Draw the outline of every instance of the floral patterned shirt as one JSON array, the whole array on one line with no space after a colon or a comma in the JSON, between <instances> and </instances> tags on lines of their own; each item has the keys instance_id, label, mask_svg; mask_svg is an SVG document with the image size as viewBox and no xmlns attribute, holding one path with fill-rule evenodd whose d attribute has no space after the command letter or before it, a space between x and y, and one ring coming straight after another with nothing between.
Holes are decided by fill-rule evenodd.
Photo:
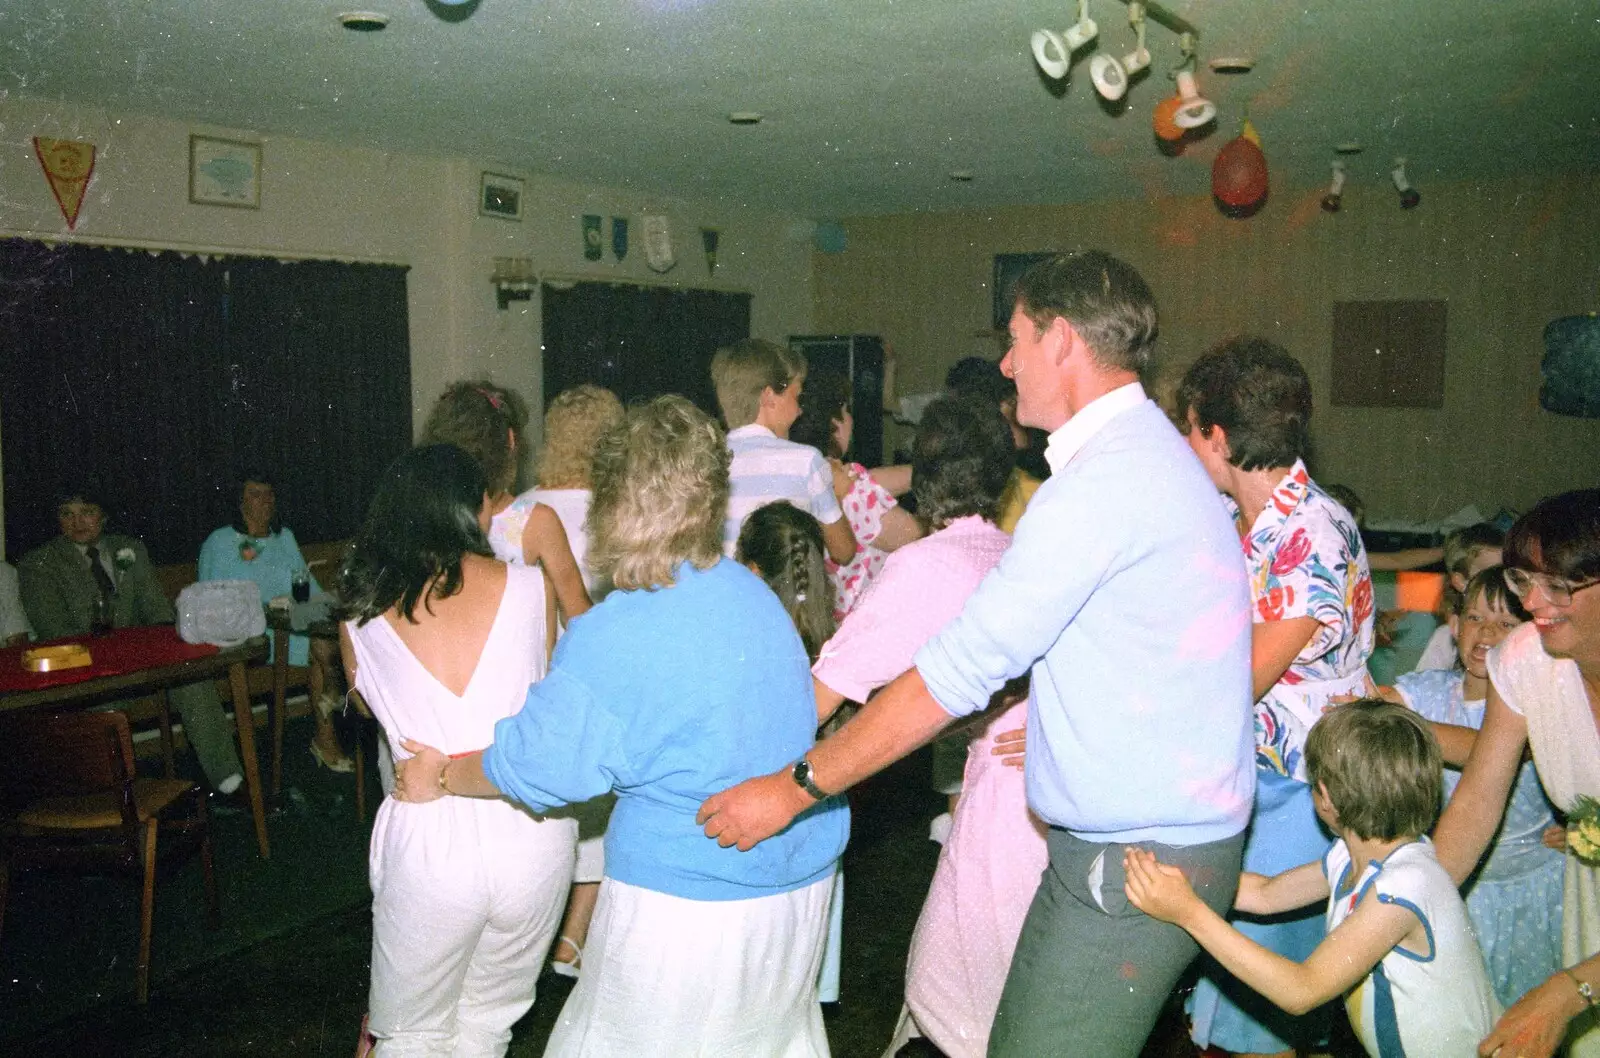
<instances>
[{"instance_id":1,"label":"floral patterned shirt","mask_svg":"<svg viewBox=\"0 0 1600 1058\"><path fill-rule=\"evenodd\" d=\"M1374 643L1374 601L1368 561L1353 517L1310 479L1303 461L1296 461L1242 540L1250 583L1254 622L1261 623L1311 616L1320 626L1278 682L1255 705L1257 765L1305 782L1304 745L1309 731L1332 695L1365 691L1366 662Z\"/></svg>"},{"instance_id":2,"label":"floral patterned shirt","mask_svg":"<svg viewBox=\"0 0 1600 1058\"><path fill-rule=\"evenodd\" d=\"M855 479L851 489L841 501L841 506L855 536L856 552L850 562L842 566L825 554L825 565L835 592L835 620L841 620L852 610L866 588L883 568L887 554L871 545L881 533L884 513L898 504L894 496L876 482L862 465L855 463L846 465Z\"/></svg>"}]
</instances>

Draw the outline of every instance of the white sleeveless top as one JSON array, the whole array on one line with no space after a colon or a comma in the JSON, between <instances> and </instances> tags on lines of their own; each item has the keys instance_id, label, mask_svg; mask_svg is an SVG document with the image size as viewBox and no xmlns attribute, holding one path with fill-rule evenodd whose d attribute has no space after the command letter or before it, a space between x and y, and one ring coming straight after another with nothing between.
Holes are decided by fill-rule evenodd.
<instances>
[{"instance_id":1,"label":"white sleeveless top","mask_svg":"<svg viewBox=\"0 0 1600 1058\"><path fill-rule=\"evenodd\" d=\"M400 738L410 738L452 755L480 750L492 743L494 724L523 708L530 685L545 676L545 581L538 570L508 565L505 590L488 637L464 693L457 697L421 664L383 616L358 627L354 621L346 623L357 661L356 685L382 726L396 760L411 756L398 745Z\"/></svg>"},{"instance_id":2,"label":"white sleeveless top","mask_svg":"<svg viewBox=\"0 0 1600 1058\"><path fill-rule=\"evenodd\" d=\"M515 565L523 565L522 537L534 506L544 504L553 510L562 526L591 601L597 604L611 588L610 582L596 576L587 565L587 540L585 525L592 494L588 489L546 489L540 488L521 494L493 518L487 536L496 557Z\"/></svg>"},{"instance_id":3,"label":"white sleeveless top","mask_svg":"<svg viewBox=\"0 0 1600 1058\"><path fill-rule=\"evenodd\" d=\"M1600 737L1578 666L1573 660L1553 658L1545 652L1536 626L1530 621L1517 628L1489 654L1488 667L1491 681L1508 707L1525 718L1529 743L1540 779L1555 806L1570 811L1579 795L1600 798Z\"/></svg>"}]
</instances>

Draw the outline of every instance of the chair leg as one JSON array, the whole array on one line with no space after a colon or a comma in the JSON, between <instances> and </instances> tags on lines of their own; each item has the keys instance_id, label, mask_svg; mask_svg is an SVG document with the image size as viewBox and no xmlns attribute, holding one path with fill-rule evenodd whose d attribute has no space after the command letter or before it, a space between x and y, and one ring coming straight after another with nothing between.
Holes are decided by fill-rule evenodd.
<instances>
[{"instance_id":1,"label":"chair leg","mask_svg":"<svg viewBox=\"0 0 1600 1058\"><path fill-rule=\"evenodd\" d=\"M207 915L206 924L209 929L220 928L220 904L214 866L214 848L211 833L209 815L205 803L204 795L197 792L196 796L198 804L197 815L201 831L200 849L207 905Z\"/></svg>"},{"instance_id":2,"label":"chair leg","mask_svg":"<svg viewBox=\"0 0 1600 1058\"><path fill-rule=\"evenodd\" d=\"M175 778L175 746L171 718L170 704L167 690L164 688L157 692L160 732L165 777L169 779Z\"/></svg>"},{"instance_id":3,"label":"chair leg","mask_svg":"<svg viewBox=\"0 0 1600 1058\"><path fill-rule=\"evenodd\" d=\"M136 1002L142 1006L148 1002L153 918L153 908L159 824L158 818L152 817L145 822L143 888L141 899L141 930L136 982Z\"/></svg>"}]
</instances>

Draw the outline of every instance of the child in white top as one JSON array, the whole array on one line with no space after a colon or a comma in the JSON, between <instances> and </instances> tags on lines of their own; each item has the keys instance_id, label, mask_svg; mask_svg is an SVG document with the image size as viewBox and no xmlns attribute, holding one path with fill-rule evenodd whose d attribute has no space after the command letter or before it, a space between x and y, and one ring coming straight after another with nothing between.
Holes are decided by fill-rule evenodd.
<instances>
[{"instance_id":1,"label":"child in white top","mask_svg":"<svg viewBox=\"0 0 1600 1058\"><path fill-rule=\"evenodd\" d=\"M1321 863L1309 863L1270 878L1245 873L1234 907L1250 914L1269 915L1328 899L1328 935L1303 964L1290 961L1255 944L1204 905L1177 869L1159 863L1151 853L1133 847L1126 852L1127 896L1144 913L1184 928L1233 975L1282 1008L1298 1015L1342 994L1355 1031L1372 1058L1470 1058L1500 1013L1460 895L1424 835L1436 819L1442 795L1440 750L1427 725L1408 710L1378 699L1362 699L1333 708L1311 731L1305 751L1317 814L1339 838Z\"/></svg>"}]
</instances>

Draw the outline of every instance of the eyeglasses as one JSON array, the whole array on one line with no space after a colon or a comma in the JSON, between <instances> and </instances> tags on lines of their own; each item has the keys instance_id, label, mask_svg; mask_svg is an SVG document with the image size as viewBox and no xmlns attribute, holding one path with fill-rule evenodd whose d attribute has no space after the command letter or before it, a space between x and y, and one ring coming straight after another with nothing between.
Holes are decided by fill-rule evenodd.
<instances>
[{"instance_id":1,"label":"eyeglasses","mask_svg":"<svg viewBox=\"0 0 1600 1058\"><path fill-rule=\"evenodd\" d=\"M1564 578L1542 573L1536 573L1517 568L1509 568L1504 571L1504 580L1509 590L1520 600L1526 601L1536 585L1553 606L1560 607L1570 606L1576 593L1600 583L1600 580L1590 580L1576 584Z\"/></svg>"}]
</instances>

